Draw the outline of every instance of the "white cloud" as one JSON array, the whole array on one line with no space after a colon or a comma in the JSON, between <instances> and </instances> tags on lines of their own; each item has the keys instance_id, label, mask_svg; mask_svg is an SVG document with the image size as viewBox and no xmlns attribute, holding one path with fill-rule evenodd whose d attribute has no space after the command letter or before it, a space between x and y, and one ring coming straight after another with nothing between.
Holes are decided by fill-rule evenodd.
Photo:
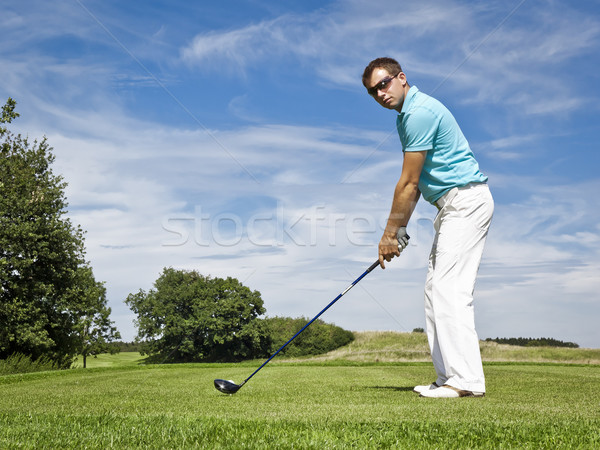
<instances>
[{"instance_id":1,"label":"white cloud","mask_svg":"<svg viewBox=\"0 0 600 450\"><path fill-rule=\"evenodd\" d=\"M496 5L475 7L459 2L429 2L399 6L394 2L383 3L376 9L363 2L342 2L334 9L299 17L290 15L236 29L198 34L180 53L184 61L206 68L227 67L232 64L239 70L276 58L280 64L291 55L302 65L312 65L315 73L327 80L354 86L361 69L373 56L385 53L400 59L410 79L417 74L448 83L464 92L463 101L509 106L519 114L554 114L577 110L587 103L585 91L563 83L565 63L577 57L594 53L600 34L600 21L565 6L550 6L530 17L532 24L524 27L520 18L529 12L527 3L510 15L510 7L501 12ZM364 61L362 66L350 68L347 63L358 59Z\"/></svg>"},{"instance_id":2,"label":"white cloud","mask_svg":"<svg viewBox=\"0 0 600 450\"><path fill-rule=\"evenodd\" d=\"M273 22L266 22L261 24L249 26L239 29L222 33L214 32L196 36L191 44L181 52L181 56L184 61L196 64L200 64L210 61L212 67L217 61L223 61L227 64L231 62L237 64L238 68L246 66L248 60L252 60L264 55L273 49L269 46L268 50L264 48L275 35L273 28Z\"/></svg>"}]
</instances>

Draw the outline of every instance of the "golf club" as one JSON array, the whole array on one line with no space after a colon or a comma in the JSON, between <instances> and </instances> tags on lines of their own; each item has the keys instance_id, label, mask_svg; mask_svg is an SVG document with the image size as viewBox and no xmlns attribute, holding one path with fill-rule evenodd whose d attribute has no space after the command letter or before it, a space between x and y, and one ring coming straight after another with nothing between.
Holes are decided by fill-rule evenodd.
<instances>
[{"instance_id":1,"label":"golf club","mask_svg":"<svg viewBox=\"0 0 600 450\"><path fill-rule=\"evenodd\" d=\"M240 384L235 384L232 380L216 379L214 381L215 388L221 392L227 394L234 394L245 384L259 371L280 352L300 334L344 295L355 285L374 269L376 267L380 265L379 260L377 260L342 292L334 299L312 319L305 325L290 339L272 355L257 369L247 378ZM408 240L410 236L406 235L405 239Z\"/></svg>"}]
</instances>

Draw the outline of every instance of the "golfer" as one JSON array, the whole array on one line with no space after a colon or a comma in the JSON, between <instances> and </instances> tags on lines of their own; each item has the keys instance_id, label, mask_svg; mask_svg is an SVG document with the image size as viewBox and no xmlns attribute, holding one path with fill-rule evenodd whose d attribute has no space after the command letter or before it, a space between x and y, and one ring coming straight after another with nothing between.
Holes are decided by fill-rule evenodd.
<instances>
[{"instance_id":1,"label":"golfer","mask_svg":"<svg viewBox=\"0 0 600 450\"><path fill-rule=\"evenodd\" d=\"M493 214L493 199L486 183L487 177L482 174L467 141L450 111L437 100L419 91L416 86L410 86L398 62L390 58L377 58L365 68L362 80L369 94L383 107L398 112L397 127L403 150L403 164L400 178L395 188L390 215L379 245L379 260L382 267L407 246L406 226L421 195L439 210L434 222L435 235L429 259L425 290L425 307L427 334L437 378L431 385L417 386L413 389L423 397L448 398L483 396L485 392L485 382L477 334L474 323L473 292L486 238Z\"/></svg>"}]
</instances>

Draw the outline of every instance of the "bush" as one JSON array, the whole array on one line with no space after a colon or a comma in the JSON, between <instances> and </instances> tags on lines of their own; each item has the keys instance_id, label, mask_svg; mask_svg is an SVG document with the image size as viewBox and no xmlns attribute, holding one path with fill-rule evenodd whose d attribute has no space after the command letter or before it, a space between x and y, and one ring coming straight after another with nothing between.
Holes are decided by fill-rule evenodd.
<instances>
[{"instance_id":1,"label":"bush","mask_svg":"<svg viewBox=\"0 0 600 450\"><path fill-rule=\"evenodd\" d=\"M280 354L290 357L294 357L323 354L348 344L354 340L353 333L333 324L328 324L319 319L317 319L290 343ZM272 317L272 318L261 319L266 323L271 341L271 354L277 350L288 341L311 320L306 318Z\"/></svg>"},{"instance_id":2,"label":"bush","mask_svg":"<svg viewBox=\"0 0 600 450\"><path fill-rule=\"evenodd\" d=\"M58 370L59 368L58 364L47 357L43 356L35 360L34 360L29 356L17 353L8 356L5 360L0 360L0 375L5 375L36 372L54 370Z\"/></svg>"}]
</instances>

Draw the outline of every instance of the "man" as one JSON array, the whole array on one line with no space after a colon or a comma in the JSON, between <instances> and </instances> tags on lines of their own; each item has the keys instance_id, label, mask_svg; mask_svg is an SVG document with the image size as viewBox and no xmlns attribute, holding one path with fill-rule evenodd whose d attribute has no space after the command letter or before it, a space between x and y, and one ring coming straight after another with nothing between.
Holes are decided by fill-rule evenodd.
<instances>
[{"instance_id":1,"label":"man","mask_svg":"<svg viewBox=\"0 0 600 450\"><path fill-rule=\"evenodd\" d=\"M390 58L377 58L366 67L362 81L368 92L382 107L399 112L397 127L403 149L403 165L400 177L395 189L390 215L379 245L379 260L382 267L407 246L406 226L420 196L439 209L434 222L435 236L429 259L425 290L425 306L427 334L437 379L431 385L417 386L413 389L423 397L448 398L483 396L485 392L485 383L478 338L474 324L473 291L485 241L493 214L493 200L486 183L487 177L481 173L468 143L451 113L437 100L419 91L416 86L410 86L398 62Z\"/></svg>"}]
</instances>

